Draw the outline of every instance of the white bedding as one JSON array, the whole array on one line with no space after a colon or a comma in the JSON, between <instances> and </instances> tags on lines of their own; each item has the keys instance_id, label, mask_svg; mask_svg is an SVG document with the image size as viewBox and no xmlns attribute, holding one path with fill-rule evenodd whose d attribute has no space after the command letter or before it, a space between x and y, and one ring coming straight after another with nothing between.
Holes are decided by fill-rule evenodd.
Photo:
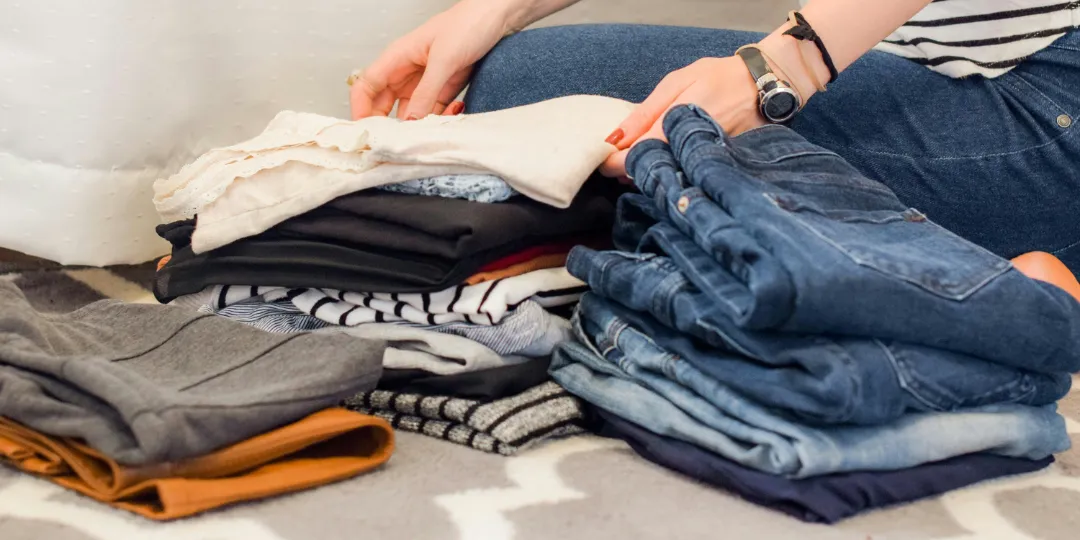
<instances>
[{"instance_id":1,"label":"white bedding","mask_svg":"<svg viewBox=\"0 0 1080 540\"><path fill-rule=\"evenodd\" d=\"M0 246L69 264L101 265L144 261L167 252L167 245L153 234L158 218L152 203L152 181L171 174L206 150L255 136L278 111L291 109L343 117L348 115L346 78L352 70L372 60L387 42L454 2L450 0L230 0L4 0L0 2Z\"/></svg>"}]
</instances>

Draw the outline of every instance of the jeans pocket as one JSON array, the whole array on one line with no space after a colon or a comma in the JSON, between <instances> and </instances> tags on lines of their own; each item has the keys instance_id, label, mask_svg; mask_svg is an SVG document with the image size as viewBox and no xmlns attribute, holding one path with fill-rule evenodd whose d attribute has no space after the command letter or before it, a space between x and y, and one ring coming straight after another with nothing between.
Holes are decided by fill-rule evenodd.
<instances>
[{"instance_id":1,"label":"jeans pocket","mask_svg":"<svg viewBox=\"0 0 1080 540\"><path fill-rule=\"evenodd\" d=\"M891 363L902 388L924 408L935 411L951 411L994 404L1015 403L1027 403L1037 390L1030 375L1016 369L989 363L978 359L954 353L892 342L886 343L875 340Z\"/></svg>"},{"instance_id":2,"label":"jeans pocket","mask_svg":"<svg viewBox=\"0 0 1080 540\"><path fill-rule=\"evenodd\" d=\"M765 194L773 203L790 214L799 225L858 265L911 284L940 297L958 301L963 300L1010 268L1011 263L933 223L917 210L873 210L825 209L799 196Z\"/></svg>"}]
</instances>

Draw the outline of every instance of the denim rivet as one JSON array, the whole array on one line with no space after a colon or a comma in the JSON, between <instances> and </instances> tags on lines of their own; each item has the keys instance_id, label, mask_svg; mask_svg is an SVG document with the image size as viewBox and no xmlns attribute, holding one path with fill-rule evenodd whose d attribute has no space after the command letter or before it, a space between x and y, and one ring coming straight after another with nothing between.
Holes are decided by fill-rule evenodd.
<instances>
[{"instance_id":1,"label":"denim rivet","mask_svg":"<svg viewBox=\"0 0 1080 540\"><path fill-rule=\"evenodd\" d=\"M680 213L685 213L690 203L690 199L686 196L682 196L677 202L677 207Z\"/></svg>"},{"instance_id":2,"label":"denim rivet","mask_svg":"<svg viewBox=\"0 0 1080 540\"><path fill-rule=\"evenodd\" d=\"M1072 122L1072 118L1067 114L1060 114L1056 120L1058 125L1062 128L1067 128L1071 126Z\"/></svg>"}]
</instances>

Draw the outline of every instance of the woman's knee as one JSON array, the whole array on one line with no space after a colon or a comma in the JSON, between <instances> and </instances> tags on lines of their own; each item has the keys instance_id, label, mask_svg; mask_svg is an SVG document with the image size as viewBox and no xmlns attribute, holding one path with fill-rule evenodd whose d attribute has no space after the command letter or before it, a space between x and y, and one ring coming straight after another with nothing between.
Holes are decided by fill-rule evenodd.
<instances>
[{"instance_id":1,"label":"woman's knee","mask_svg":"<svg viewBox=\"0 0 1080 540\"><path fill-rule=\"evenodd\" d=\"M615 24L560 26L528 30L506 38L477 65L466 98L467 111L478 112L508 108L573 94L602 95L637 102L643 101L664 76L703 57L729 55L740 45L760 39L760 34L724 30L666 26Z\"/></svg>"},{"instance_id":2,"label":"woman's knee","mask_svg":"<svg viewBox=\"0 0 1080 540\"><path fill-rule=\"evenodd\" d=\"M596 60L589 59L587 52L577 56L567 54L566 44L571 41L580 41L581 37L573 35L588 32L587 27L550 27L523 31L503 39L495 48L478 63L472 76L466 98L466 111L471 112L482 112L513 107L571 94L581 83L575 80L576 74L580 72L580 66Z\"/></svg>"}]
</instances>

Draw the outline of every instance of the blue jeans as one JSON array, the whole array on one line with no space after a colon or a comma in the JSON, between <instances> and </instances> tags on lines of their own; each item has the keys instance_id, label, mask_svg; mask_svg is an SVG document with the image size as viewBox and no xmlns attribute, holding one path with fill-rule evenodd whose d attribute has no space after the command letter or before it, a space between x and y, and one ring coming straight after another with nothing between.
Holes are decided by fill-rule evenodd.
<instances>
[{"instance_id":1,"label":"blue jeans","mask_svg":"<svg viewBox=\"0 0 1080 540\"><path fill-rule=\"evenodd\" d=\"M604 274L593 273L589 276L595 292L584 295L577 314L583 323L615 336L625 326L647 335L661 348L749 400L811 424L853 424L874 425L890 422L910 412L952 411L986 405L1008 403L1043 405L1053 403L1068 392L1072 378L1067 374L1045 375L992 364L975 358L896 342L741 330L710 311L710 301L663 256L643 261L619 252L577 254L574 267L604 268ZM629 306L625 307L599 295L608 294ZM642 310L656 310L664 323ZM637 284L631 291L623 285Z\"/></svg>"},{"instance_id":2,"label":"blue jeans","mask_svg":"<svg viewBox=\"0 0 1080 540\"><path fill-rule=\"evenodd\" d=\"M1080 276L1080 170L1075 161L1080 152L1080 48L1080 31L1073 31L1001 77L952 79L894 55L871 51L848 68L827 91L814 97L791 126L811 142L836 152L864 174L890 187L906 205L920 209L942 226L1007 259L1034 249L1054 253ZM641 102L665 75L704 57L731 56L739 46L760 40L761 34L728 30L632 25L579 25L529 30L507 38L478 65L465 101L469 113L501 109L571 94L598 94Z\"/></svg>"},{"instance_id":3,"label":"blue jeans","mask_svg":"<svg viewBox=\"0 0 1080 540\"><path fill-rule=\"evenodd\" d=\"M993 405L954 413L910 414L884 426L815 428L787 420L738 395L682 359L660 348L651 338L624 324L613 335L603 328L586 328L578 316L574 324L582 343L568 342L557 347L551 366L551 374L560 385L585 400L660 435L694 444L745 466L766 472L799 478L838 472L862 470L895 470L981 451L1036 460L1068 448L1070 444L1063 419L1052 406Z\"/></svg>"},{"instance_id":4,"label":"blue jeans","mask_svg":"<svg viewBox=\"0 0 1080 540\"><path fill-rule=\"evenodd\" d=\"M620 209L616 234L624 250L639 232L637 251L664 252L738 326L749 329L769 329L812 334L834 334L895 340L967 354L986 360L1045 373L1080 371L1080 304L1066 292L1050 284L1030 279L1011 267L1009 262L934 224L916 210L905 208L885 186L866 178L833 153L811 144L787 127L765 126L729 140L708 115L692 106L682 106L668 113L663 124L671 146L658 140L643 141L628 154L628 170L653 208L640 197L629 196L622 206L637 206L641 222L634 221L633 210ZM664 221L648 226L653 218Z\"/></svg>"}]
</instances>

